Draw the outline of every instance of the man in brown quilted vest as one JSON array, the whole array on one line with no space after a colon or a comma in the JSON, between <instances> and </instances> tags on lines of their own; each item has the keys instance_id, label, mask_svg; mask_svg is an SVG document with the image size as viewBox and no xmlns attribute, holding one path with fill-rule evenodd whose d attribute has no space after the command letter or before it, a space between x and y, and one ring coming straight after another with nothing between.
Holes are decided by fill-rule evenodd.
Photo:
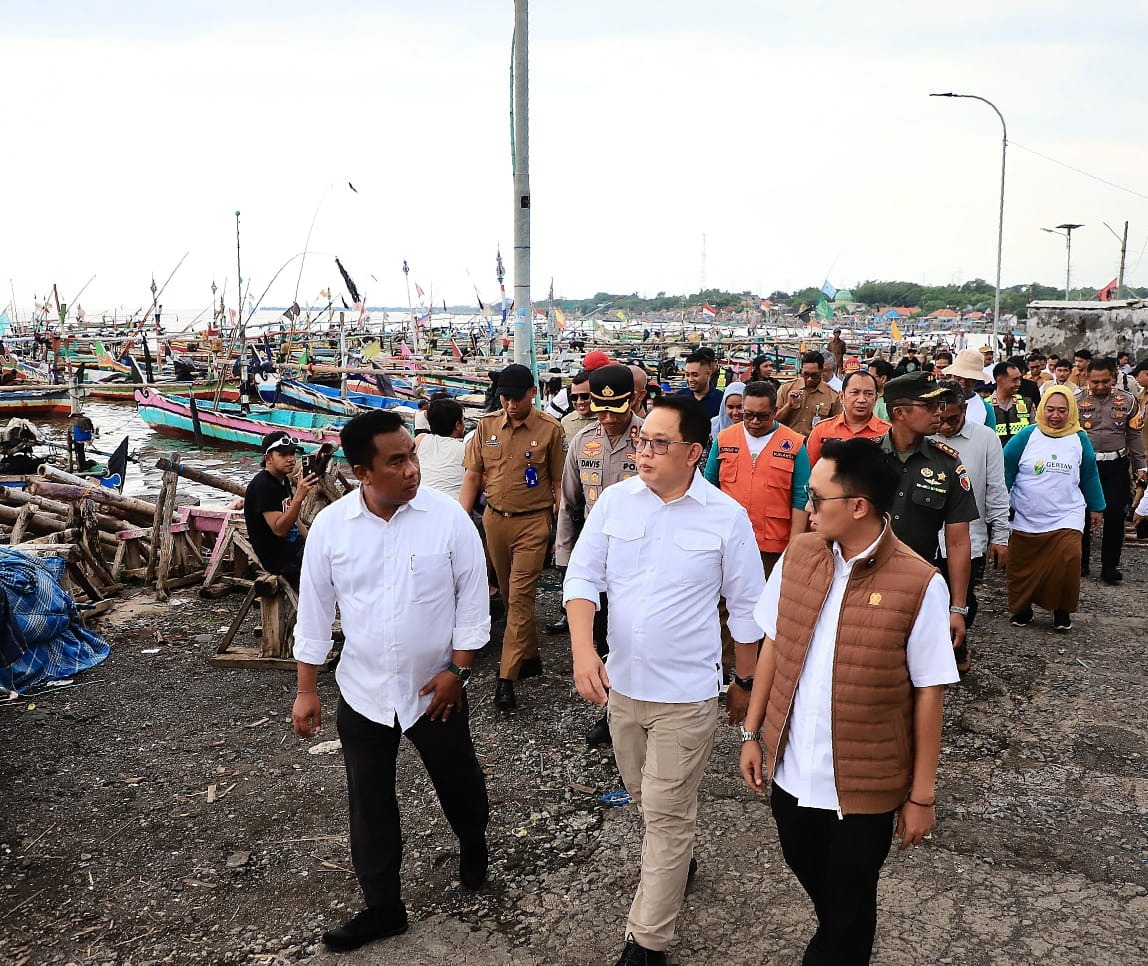
<instances>
[{"instance_id":1,"label":"man in brown quilted vest","mask_svg":"<svg viewBox=\"0 0 1148 966\"><path fill-rule=\"evenodd\" d=\"M868 964L876 930L878 876L891 844L895 821L901 850L918 843L935 825L935 777L940 748L944 685L959 681L949 635L949 591L936 569L894 536L888 512L897 482L896 472L872 440L826 441L808 484L811 532L794 537L770 577L754 618L766 631L742 735L741 772L752 789L763 793L767 776L773 781L771 803L785 860L813 901L819 925L807 948L802 964ZM763 775L762 724L769 771Z\"/></svg>"}]
</instances>

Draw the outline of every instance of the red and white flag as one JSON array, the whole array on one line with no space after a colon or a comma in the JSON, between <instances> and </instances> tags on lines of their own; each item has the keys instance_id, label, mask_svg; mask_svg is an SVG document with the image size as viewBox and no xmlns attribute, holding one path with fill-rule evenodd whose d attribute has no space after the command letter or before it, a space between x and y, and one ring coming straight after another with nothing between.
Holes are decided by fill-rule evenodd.
<instances>
[{"instance_id":1,"label":"red and white flag","mask_svg":"<svg viewBox=\"0 0 1148 966\"><path fill-rule=\"evenodd\" d=\"M707 303L702 305L702 314L705 318L712 319L717 318L719 311Z\"/></svg>"},{"instance_id":2,"label":"red and white flag","mask_svg":"<svg viewBox=\"0 0 1148 966\"><path fill-rule=\"evenodd\" d=\"M1117 289L1117 278L1114 278L1109 284L1097 292L1097 299L1100 301L1107 301L1111 300Z\"/></svg>"},{"instance_id":3,"label":"red and white flag","mask_svg":"<svg viewBox=\"0 0 1148 966\"><path fill-rule=\"evenodd\" d=\"M417 294L420 299L424 299L425 295L424 291L416 281L415 286Z\"/></svg>"},{"instance_id":4,"label":"red and white flag","mask_svg":"<svg viewBox=\"0 0 1148 966\"><path fill-rule=\"evenodd\" d=\"M456 341L452 338L451 341L451 349L453 358L457 360L462 360L462 353Z\"/></svg>"}]
</instances>

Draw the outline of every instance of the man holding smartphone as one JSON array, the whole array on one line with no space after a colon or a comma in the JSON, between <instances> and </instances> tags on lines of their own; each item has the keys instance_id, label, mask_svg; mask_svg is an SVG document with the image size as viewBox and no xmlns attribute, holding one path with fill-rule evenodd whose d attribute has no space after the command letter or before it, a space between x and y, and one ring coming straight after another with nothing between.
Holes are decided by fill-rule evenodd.
<instances>
[{"instance_id":1,"label":"man holding smartphone","mask_svg":"<svg viewBox=\"0 0 1148 966\"><path fill-rule=\"evenodd\" d=\"M294 486L291 478L295 472L297 455L303 451L298 442L289 432L281 430L265 434L262 443L262 469L248 484L244 500L244 515L249 538L261 565L270 573L282 576L298 591L307 528L298 518L305 497L318 482L317 476L305 475Z\"/></svg>"}]
</instances>

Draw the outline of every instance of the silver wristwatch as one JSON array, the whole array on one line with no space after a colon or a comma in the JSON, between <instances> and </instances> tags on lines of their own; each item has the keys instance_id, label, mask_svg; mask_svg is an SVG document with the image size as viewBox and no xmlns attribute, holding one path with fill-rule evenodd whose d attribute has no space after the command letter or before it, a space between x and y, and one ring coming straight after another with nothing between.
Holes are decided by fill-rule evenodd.
<instances>
[{"instance_id":1,"label":"silver wristwatch","mask_svg":"<svg viewBox=\"0 0 1148 966\"><path fill-rule=\"evenodd\" d=\"M741 727L741 739L742 743L761 740L761 729L759 728L755 731L752 732L748 731L743 727Z\"/></svg>"}]
</instances>

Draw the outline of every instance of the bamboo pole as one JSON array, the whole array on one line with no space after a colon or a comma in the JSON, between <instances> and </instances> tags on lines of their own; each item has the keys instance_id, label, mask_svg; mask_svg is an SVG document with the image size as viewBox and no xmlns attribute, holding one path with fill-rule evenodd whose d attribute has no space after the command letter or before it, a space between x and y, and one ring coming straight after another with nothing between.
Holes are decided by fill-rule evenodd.
<instances>
[{"instance_id":1,"label":"bamboo pole","mask_svg":"<svg viewBox=\"0 0 1148 966\"><path fill-rule=\"evenodd\" d=\"M174 462L167 458L161 458L156 461L155 466L164 471L173 470L179 475L189 480L221 490L242 497L246 495L246 487L240 484L208 471L180 462Z\"/></svg>"},{"instance_id":2,"label":"bamboo pole","mask_svg":"<svg viewBox=\"0 0 1148 966\"><path fill-rule=\"evenodd\" d=\"M107 488L96 485L79 486L42 479L28 485L28 489L35 495L42 495L64 500L74 500L87 497L102 505L120 508L131 517L146 521L151 519L156 507L148 502L125 496Z\"/></svg>"},{"instance_id":3,"label":"bamboo pole","mask_svg":"<svg viewBox=\"0 0 1148 966\"><path fill-rule=\"evenodd\" d=\"M0 504L15 504L20 506L35 502L43 510L66 518L72 513L73 504L34 496L25 491L0 486ZM98 513L97 518L97 525L101 531L114 535L124 528L124 520L115 518L105 513Z\"/></svg>"}]
</instances>

